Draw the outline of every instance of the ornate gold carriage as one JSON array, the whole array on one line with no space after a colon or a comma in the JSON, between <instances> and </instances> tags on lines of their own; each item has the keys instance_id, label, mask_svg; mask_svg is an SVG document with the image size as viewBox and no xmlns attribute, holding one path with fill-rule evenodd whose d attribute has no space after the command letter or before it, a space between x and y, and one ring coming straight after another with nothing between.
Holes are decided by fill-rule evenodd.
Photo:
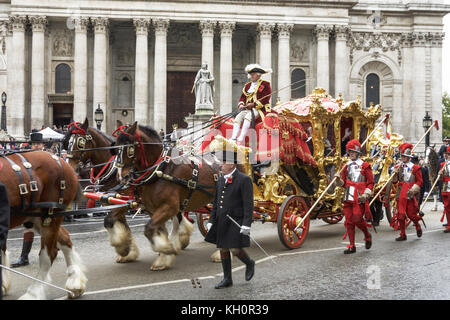
<instances>
[{"instance_id":1,"label":"ornate gold carriage","mask_svg":"<svg viewBox=\"0 0 450 320\"><path fill-rule=\"evenodd\" d=\"M347 160L345 153L345 142L355 138L362 143L376 126L376 121L381 115L381 105L371 106L367 110L363 110L359 99L345 103L341 97L333 99L322 88L316 88L311 95L304 98L276 105L274 109L280 117L285 117L297 122L309 137L304 141L315 161L315 165L307 164L297 161L292 164L286 164L281 158L277 166L260 170L260 164L255 165L250 163L252 150L244 147L238 147L232 142L218 135L211 144L213 150L234 148L245 159L244 164L246 173L253 178L255 207L254 220L264 222L275 222L278 226L278 234L282 243L289 249L299 248L305 240L309 231L310 219L321 219L330 224L338 223L343 217L342 211L344 191L341 187L332 185L311 214L303 219L312 204L323 193L335 174ZM395 135L395 139L387 140L381 129L374 134L364 148L362 158L372 164L379 162L379 183L388 178L388 168L395 148L401 140L401 136ZM199 214L199 227L204 230L205 219ZM279 131L280 140L279 149L283 149L283 132Z\"/></svg>"}]
</instances>

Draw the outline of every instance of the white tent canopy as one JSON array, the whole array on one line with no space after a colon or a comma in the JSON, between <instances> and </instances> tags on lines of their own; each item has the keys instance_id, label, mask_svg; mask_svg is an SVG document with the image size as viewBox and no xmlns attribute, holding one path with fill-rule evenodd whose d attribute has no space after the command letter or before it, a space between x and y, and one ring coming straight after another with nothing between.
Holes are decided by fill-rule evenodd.
<instances>
[{"instance_id":1,"label":"white tent canopy","mask_svg":"<svg viewBox=\"0 0 450 320\"><path fill-rule=\"evenodd\" d=\"M60 139L64 138L64 135L57 132L48 127L44 129L38 132L41 133L43 137L43 139Z\"/></svg>"}]
</instances>

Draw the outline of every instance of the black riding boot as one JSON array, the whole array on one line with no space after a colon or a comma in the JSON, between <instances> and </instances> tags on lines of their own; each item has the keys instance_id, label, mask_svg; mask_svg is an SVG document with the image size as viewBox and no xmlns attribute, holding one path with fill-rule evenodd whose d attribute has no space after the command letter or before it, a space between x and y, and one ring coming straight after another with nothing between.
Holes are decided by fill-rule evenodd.
<instances>
[{"instance_id":1,"label":"black riding boot","mask_svg":"<svg viewBox=\"0 0 450 320\"><path fill-rule=\"evenodd\" d=\"M255 268L255 261L250 258L246 252L242 249L241 249L237 255L237 256L246 266L245 279L246 281L250 281L252 278L254 274Z\"/></svg>"},{"instance_id":2,"label":"black riding boot","mask_svg":"<svg viewBox=\"0 0 450 320\"><path fill-rule=\"evenodd\" d=\"M214 287L218 289L229 287L233 285L232 278L231 259L230 252L222 252L221 250L221 259L223 270L224 275L224 279Z\"/></svg>"},{"instance_id":3,"label":"black riding boot","mask_svg":"<svg viewBox=\"0 0 450 320\"><path fill-rule=\"evenodd\" d=\"M15 268L18 267L25 266L29 264L28 256L30 251L32 247L33 241L23 241L23 245L22 252L20 256L16 261L11 264L11 267Z\"/></svg>"}]
</instances>

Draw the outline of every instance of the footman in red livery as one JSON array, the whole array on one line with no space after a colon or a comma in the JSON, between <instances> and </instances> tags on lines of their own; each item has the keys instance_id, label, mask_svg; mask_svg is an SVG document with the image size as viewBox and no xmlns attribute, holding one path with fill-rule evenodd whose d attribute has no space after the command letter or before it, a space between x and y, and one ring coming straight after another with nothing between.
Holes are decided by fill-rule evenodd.
<instances>
[{"instance_id":1,"label":"footman in red livery","mask_svg":"<svg viewBox=\"0 0 450 320\"><path fill-rule=\"evenodd\" d=\"M441 163L440 172L440 178L443 180L441 192L444 204L444 212L440 222L443 222L445 216L447 220L447 224L445 228L444 233L450 233L450 146L447 146L444 152L445 161Z\"/></svg>"},{"instance_id":2,"label":"footman in red livery","mask_svg":"<svg viewBox=\"0 0 450 320\"><path fill-rule=\"evenodd\" d=\"M400 237L396 238L396 241L403 241L407 240L406 231L406 219L407 217L414 223L418 237L422 237L422 230L419 224L420 219L419 210L417 197L420 192L420 188L423 182L420 166L412 163L411 160L413 156L412 153L413 146L408 143L402 143L399 147L401 158L401 164L395 167L393 182L398 182L397 195L397 211L400 230Z\"/></svg>"},{"instance_id":3,"label":"footman in red livery","mask_svg":"<svg viewBox=\"0 0 450 320\"><path fill-rule=\"evenodd\" d=\"M345 166L341 174L338 178L341 184L345 188L344 205L343 209L345 218L346 235L348 235L350 243L344 253L349 254L356 252L355 241L355 226L359 228L364 234L365 245L366 249L370 249L372 245L372 237L368 229L369 226L366 220L372 220L371 213L368 202L371 196L374 185L373 173L370 164L359 158L361 152L361 145L358 140L354 139L347 143L346 149L350 159Z\"/></svg>"}]
</instances>

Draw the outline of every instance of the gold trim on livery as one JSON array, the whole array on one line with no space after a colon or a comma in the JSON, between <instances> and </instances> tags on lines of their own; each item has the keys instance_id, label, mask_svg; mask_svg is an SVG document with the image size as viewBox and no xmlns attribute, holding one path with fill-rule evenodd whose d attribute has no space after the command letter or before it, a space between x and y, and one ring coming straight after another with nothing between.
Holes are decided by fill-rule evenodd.
<instances>
[{"instance_id":1,"label":"gold trim on livery","mask_svg":"<svg viewBox=\"0 0 450 320\"><path fill-rule=\"evenodd\" d=\"M242 91L244 95L246 98L246 105L250 102L254 102L256 105L255 109L256 108L261 118L261 120L264 120L265 116L261 109L264 108L267 113L272 112L270 104L263 105L257 98L257 93L260 86L263 81L263 80L259 79L258 81L257 79L257 84L254 91L251 93L246 92L245 89L248 83L244 86Z\"/></svg>"}]
</instances>

